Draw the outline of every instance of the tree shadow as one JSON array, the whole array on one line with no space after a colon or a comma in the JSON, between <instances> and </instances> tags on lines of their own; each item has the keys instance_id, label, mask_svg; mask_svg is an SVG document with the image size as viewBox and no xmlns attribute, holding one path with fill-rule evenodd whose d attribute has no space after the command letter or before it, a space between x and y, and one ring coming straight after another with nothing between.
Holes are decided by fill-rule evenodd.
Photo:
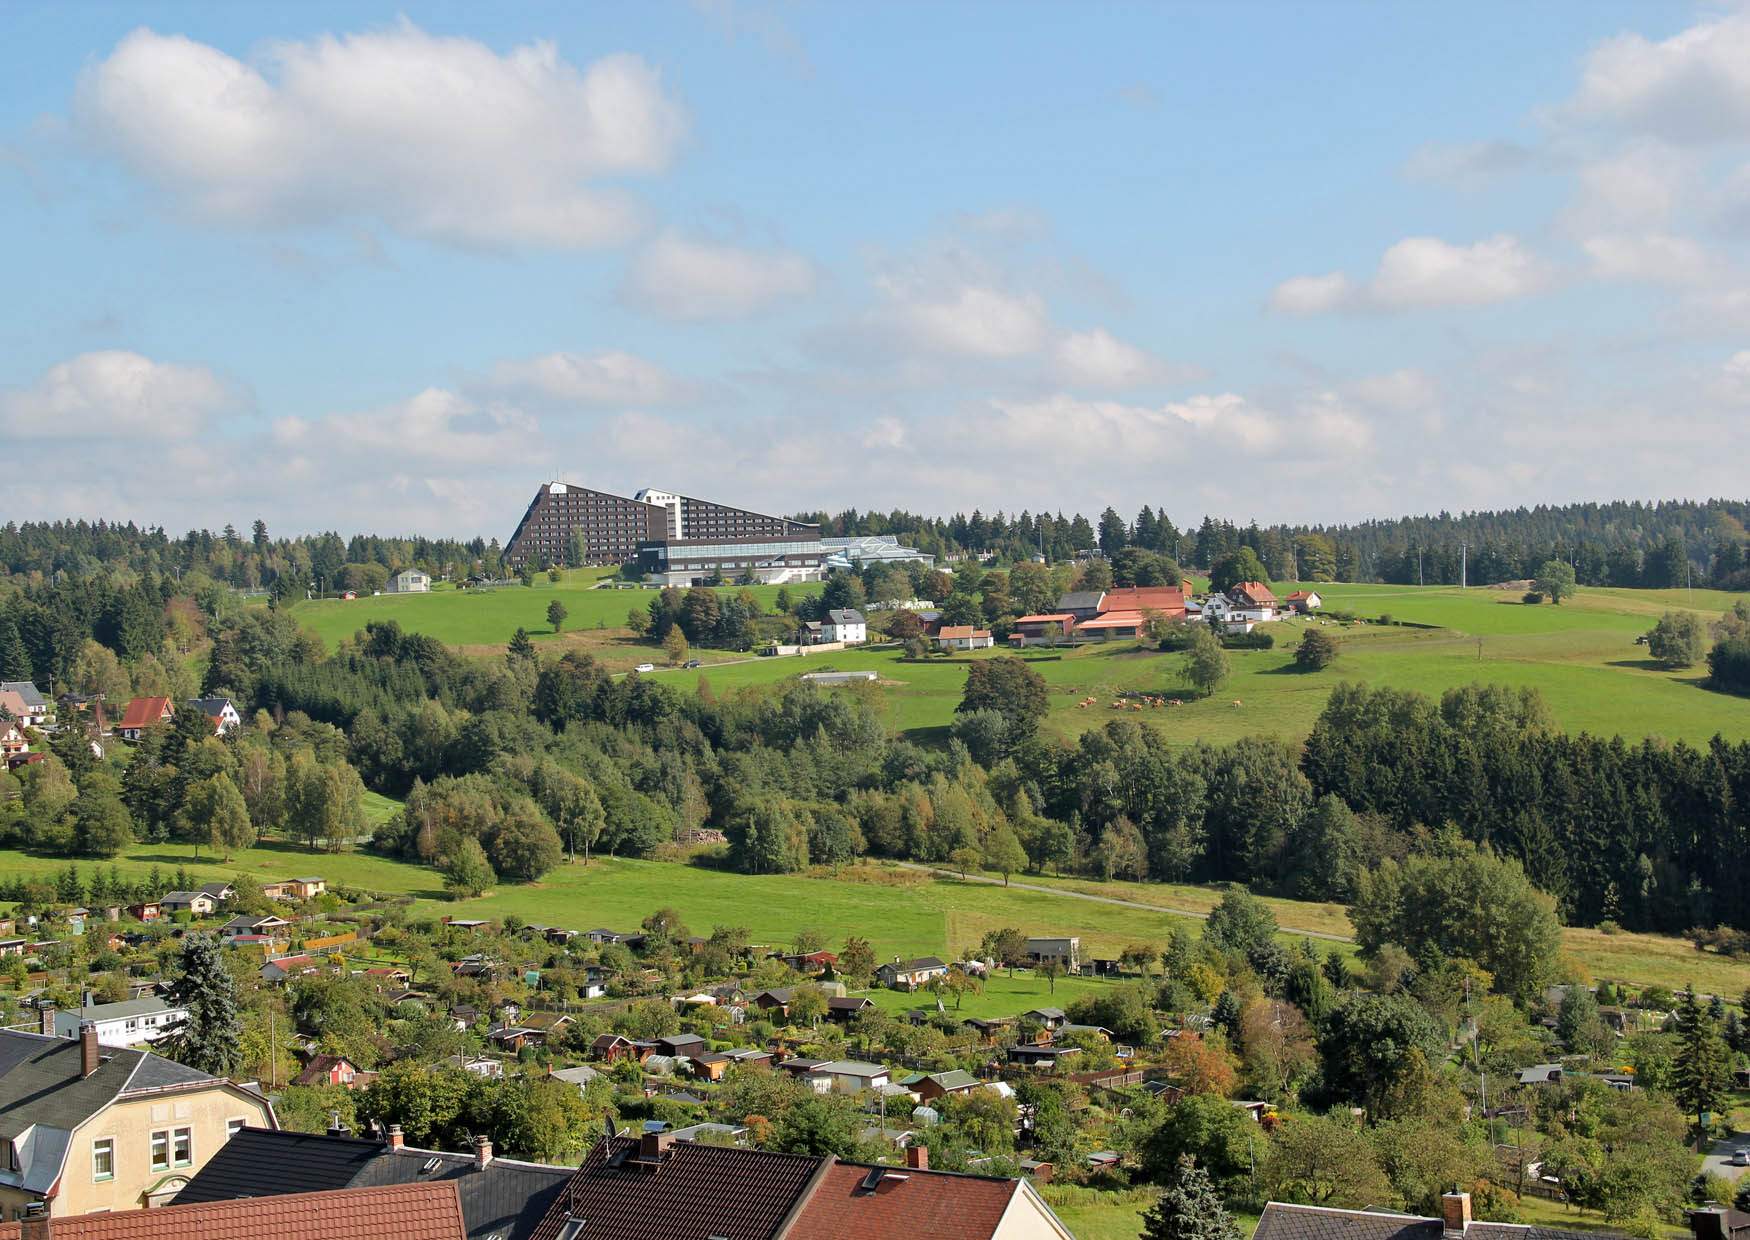
<instances>
[{"instance_id":1,"label":"tree shadow","mask_svg":"<svg viewBox=\"0 0 1750 1240\"><path fill-rule=\"evenodd\" d=\"M1667 668L1658 661L1650 658L1626 659L1607 661L1606 666L1645 671L1661 671L1672 670Z\"/></svg>"}]
</instances>

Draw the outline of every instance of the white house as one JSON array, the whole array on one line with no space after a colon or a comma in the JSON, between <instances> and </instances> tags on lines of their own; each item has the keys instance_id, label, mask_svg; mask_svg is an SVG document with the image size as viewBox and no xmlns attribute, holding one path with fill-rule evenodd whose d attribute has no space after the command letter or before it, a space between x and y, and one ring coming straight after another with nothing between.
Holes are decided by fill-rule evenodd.
<instances>
[{"instance_id":1,"label":"white house","mask_svg":"<svg viewBox=\"0 0 1750 1240\"><path fill-rule=\"evenodd\" d=\"M163 912L169 914L181 911L187 911L197 917L210 916L216 911L219 903L213 896L203 891L174 891L166 893L158 902Z\"/></svg>"},{"instance_id":2,"label":"white house","mask_svg":"<svg viewBox=\"0 0 1750 1240\"><path fill-rule=\"evenodd\" d=\"M851 644L867 642L867 623L864 614L855 609L836 609L829 611L821 626L821 641Z\"/></svg>"},{"instance_id":3,"label":"white house","mask_svg":"<svg viewBox=\"0 0 1750 1240\"><path fill-rule=\"evenodd\" d=\"M888 988L902 990L916 990L947 974L949 969L945 962L935 957L926 957L907 961L896 960L880 966L876 971L877 980Z\"/></svg>"},{"instance_id":4,"label":"white house","mask_svg":"<svg viewBox=\"0 0 1750 1240\"><path fill-rule=\"evenodd\" d=\"M4 702L19 724L25 726L40 727L47 720L49 712L48 703L32 681L0 681L0 702Z\"/></svg>"},{"instance_id":5,"label":"white house","mask_svg":"<svg viewBox=\"0 0 1750 1240\"><path fill-rule=\"evenodd\" d=\"M225 736L242 723L240 714L232 701L226 697L190 698L188 705L204 714L213 721L216 735Z\"/></svg>"},{"instance_id":6,"label":"white house","mask_svg":"<svg viewBox=\"0 0 1750 1240\"><path fill-rule=\"evenodd\" d=\"M1319 609L1322 605L1323 600L1319 593L1313 590L1298 590L1287 595L1284 601L1288 609L1303 614L1308 614Z\"/></svg>"},{"instance_id":7,"label":"white house","mask_svg":"<svg viewBox=\"0 0 1750 1240\"><path fill-rule=\"evenodd\" d=\"M386 583L385 593L420 593L429 592L431 587L431 577L413 568L396 574Z\"/></svg>"},{"instance_id":8,"label":"white house","mask_svg":"<svg viewBox=\"0 0 1750 1240\"><path fill-rule=\"evenodd\" d=\"M989 630L975 628L969 625L943 626L938 632L935 639L938 649L969 651L993 647L994 642Z\"/></svg>"},{"instance_id":9,"label":"white house","mask_svg":"<svg viewBox=\"0 0 1750 1240\"><path fill-rule=\"evenodd\" d=\"M880 1065L857 1060L836 1060L816 1065L812 1070L810 1076L825 1077L830 1083L829 1088L832 1093L854 1094L869 1090L882 1090L890 1083L889 1070Z\"/></svg>"},{"instance_id":10,"label":"white house","mask_svg":"<svg viewBox=\"0 0 1750 1240\"><path fill-rule=\"evenodd\" d=\"M162 999L151 997L104 1004L87 1005L76 1011L60 1011L47 1007L42 1013L43 1033L63 1038L76 1038L84 1022L95 1024L100 1045L124 1048L150 1043L167 1034L172 1027L187 1017L187 1009L168 1006Z\"/></svg>"}]
</instances>

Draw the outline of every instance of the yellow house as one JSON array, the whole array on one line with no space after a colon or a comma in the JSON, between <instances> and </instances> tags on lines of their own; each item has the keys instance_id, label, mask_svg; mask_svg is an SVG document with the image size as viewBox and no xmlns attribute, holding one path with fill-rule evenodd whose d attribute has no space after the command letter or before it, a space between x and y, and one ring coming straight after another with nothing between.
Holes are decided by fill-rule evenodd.
<instances>
[{"instance_id":1,"label":"yellow house","mask_svg":"<svg viewBox=\"0 0 1750 1240\"><path fill-rule=\"evenodd\" d=\"M52 1218L167 1204L234 1132L245 1125L273 1128L278 1124L266 1099L235 1084L147 1052L99 1045L94 1026L86 1025L78 1038L58 1038L0 1030L0 1219L19 1220L31 1203L46 1202Z\"/></svg>"}]
</instances>

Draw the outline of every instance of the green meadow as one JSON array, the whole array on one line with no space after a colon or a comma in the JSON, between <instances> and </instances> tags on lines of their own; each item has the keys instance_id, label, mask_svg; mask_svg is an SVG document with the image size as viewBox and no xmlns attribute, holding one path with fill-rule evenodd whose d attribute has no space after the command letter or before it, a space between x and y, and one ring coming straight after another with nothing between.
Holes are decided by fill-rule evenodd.
<instances>
[{"instance_id":1,"label":"green meadow","mask_svg":"<svg viewBox=\"0 0 1750 1240\"><path fill-rule=\"evenodd\" d=\"M493 918L514 914L528 921L585 929L600 925L629 930L658 907L675 907L694 930L707 933L715 924L744 926L756 942L787 945L800 930L819 930L835 945L852 933L869 938L880 959L931 954L949 957L976 945L989 930L1013 925L1029 934L1078 934L1088 955L1114 956L1132 942L1163 943L1176 925L1200 932L1199 914L1213 907L1221 893L1212 887L1026 877L1015 880L1052 891L1030 890L875 864L795 875L748 875L683 864L608 858L562 865L536 884L502 886L476 901L449 902L434 870L364 852L312 853L295 844L270 840L265 846L238 851L228 862L184 844L138 843L114 861L125 875L142 878L155 865L165 880L181 865L201 882L247 872L265 880L316 873L334 884L380 893L412 895L416 914ZM1570 928L1564 932L1566 951L1597 977L1639 986L1693 983L1707 992L1738 996L1750 985L1750 963L1698 952L1681 939ZM1305 931L1346 936L1350 929L1340 906L1270 898L1285 943L1297 941ZM1026 975L992 980L984 994L964 999L969 1016L1010 1009L1014 999L1049 1002L1047 982ZM66 860L0 849L0 876L55 873ZM1093 981L1058 979L1056 996L1071 999ZM876 996L881 1005L905 1009L916 1003L898 993ZM1349 945L1319 940L1319 950L1354 951ZM1117 905L1078 898L1076 892L1129 902Z\"/></svg>"}]
</instances>

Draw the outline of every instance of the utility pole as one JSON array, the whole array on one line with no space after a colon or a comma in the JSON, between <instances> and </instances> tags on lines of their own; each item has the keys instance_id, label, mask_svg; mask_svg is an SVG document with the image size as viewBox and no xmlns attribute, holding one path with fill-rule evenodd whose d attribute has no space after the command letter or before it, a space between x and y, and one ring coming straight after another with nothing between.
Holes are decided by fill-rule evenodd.
<instances>
[{"instance_id":1,"label":"utility pole","mask_svg":"<svg viewBox=\"0 0 1750 1240\"><path fill-rule=\"evenodd\" d=\"M1461 541L1461 589L1467 588L1467 554L1468 546L1466 542Z\"/></svg>"},{"instance_id":2,"label":"utility pole","mask_svg":"<svg viewBox=\"0 0 1750 1240\"><path fill-rule=\"evenodd\" d=\"M1418 545L1417 551L1418 569L1418 586L1420 587L1425 584L1423 573L1423 553L1422 548Z\"/></svg>"}]
</instances>

